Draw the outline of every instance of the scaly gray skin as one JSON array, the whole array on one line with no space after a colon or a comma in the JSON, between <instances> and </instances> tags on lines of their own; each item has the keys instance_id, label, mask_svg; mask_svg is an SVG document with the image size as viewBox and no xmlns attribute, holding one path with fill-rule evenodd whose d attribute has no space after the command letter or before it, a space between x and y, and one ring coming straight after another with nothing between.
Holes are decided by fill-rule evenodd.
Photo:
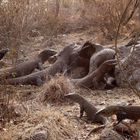
<instances>
[{"instance_id":1,"label":"scaly gray skin","mask_svg":"<svg viewBox=\"0 0 140 140\"><path fill-rule=\"evenodd\" d=\"M114 68L116 64L116 60L114 59L112 60L108 60L106 61L102 64L94 71L90 74L89 74L86 76L82 78L78 79L72 79L71 81L74 85L87 88L102 89L104 89L106 87L106 83L104 81L104 77L106 73L110 72L111 69L112 71L113 66Z\"/></svg>"},{"instance_id":2,"label":"scaly gray skin","mask_svg":"<svg viewBox=\"0 0 140 140\"><path fill-rule=\"evenodd\" d=\"M57 73L63 73L67 68L67 64L69 63L70 59L70 57L69 59L71 53L72 53L75 46L72 44L66 47L58 54L56 62L51 66L47 69L37 72L35 72L25 76L20 76L22 77L8 79L1 81L1 84L19 85L35 85L40 86L46 81L50 79L50 77L54 76Z\"/></svg>"},{"instance_id":3,"label":"scaly gray skin","mask_svg":"<svg viewBox=\"0 0 140 140\"><path fill-rule=\"evenodd\" d=\"M52 50L45 50L41 52L37 57L32 60L25 62L22 63L10 68L5 69L1 69L0 72L0 80L11 78L14 78L27 75L31 73L36 69L42 70L43 68L43 66L42 66L45 61L49 59L49 57L50 57L55 54L56 54L56 52Z\"/></svg>"},{"instance_id":4,"label":"scaly gray skin","mask_svg":"<svg viewBox=\"0 0 140 140\"><path fill-rule=\"evenodd\" d=\"M4 49L0 50L0 60L3 59L3 58L5 55L9 50L7 47L6 49Z\"/></svg>"},{"instance_id":5,"label":"scaly gray skin","mask_svg":"<svg viewBox=\"0 0 140 140\"><path fill-rule=\"evenodd\" d=\"M37 72L35 72L31 74L24 76L16 78L6 79L0 82L2 83L1 84L19 85L22 84L22 85L26 85L30 84L31 85L35 85L39 86L43 84L46 80L46 79L49 80L52 75L53 77L56 73L60 73L64 72L67 66L65 60L64 58L63 60L63 56L61 61L61 56L54 64L47 69ZM99 70L90 77L90 76L85 78L84 80L83 77L81 81L80 81L76 79L71 80L71 81L79 86L90 86L92 84L93 86L93 82L92 81L95 76L97 84L99 79L99 81L101 81L104 73L106 72L106 70L110 69L110 65L114 65L115 60L108 60L105 64L100 67L101 70ZM100 73L101 71L101 75Z\"/></svg>"},{"instance_id":6,"label":"scaly gray skin","mask_svg":"<svg viewBox=\"0 0 140 140\"><path fill-rule=\"evenodd\" d=\"M105 49L104 49L92 55L91 59L90 60L90 64L89 73L91 73L97 69L101 64L108 60L115 59L115 51L112 49L107 48Z\"/></svg>"},{"instance_id":7,"label":"scaly gray skin","mask_svg":"<svg viewBox=\"0 0 140 140\"><path fill-rule=\"evenodd\" d=\"M46 79L46 75L47 71L45 70L41 70L43 71L39 71L28 75L16 78L6 79L2 81L1 80L1 84L16 85L33 85L40 86L44 83Z\"/></svg>"},{"instance_id":8,"label":"scaly gray skin","mask_svg":"<svg viewBox=\"0 0 140 140\"><path fill-rule=\"evenodd\" d=\"M80 51L79 52L79 56L82 57L89 59L90 59L93 54L98 52L104 49L102 45L98 44L96 44L92 43L88 41L84 43Z\"/></svg>"},{"instance_id":9,"label":"scaly gray skin","mask_svg":"<svg viewBox=\"0 0 140 140\"><path fill-rule=\"evenodd\" d=\"M83 97L81 95L73 93L71 93L64 96L69 99L70 99L75 102L79 104L80 106L80 117L82 117L84 112L86 113L88 120L93 121L91 122L105 124L106 122L106 120L103 116L99 115L98 114L95 118L95 114L97 111L97 109Z\"/></svg>"},{"instance_id":10,"label":"scaly gray skin","mask_svg":"<svg viewBox=\"0 0 140 140\"><path fill-rule=\"evenodd\" d=\"M103 49L103 46L102 46L98 44L94 44L88 41L86 42L81 46L76 49L78 50L76 50L72 53L70 58L71 60L70 59L71 64L70 65L71 69L74 69L78 67L83 67L88 74L89 70L89 64L91 56L95 53Z\"/></svg>"},{"instance_id":11,"label":"scaly gray skin","mask_svg":"<svg viewBox=\"0 0 140 140\"><path fill-rule=\"evenodd\" d=\"M100 110L97 112L96 111L96 115L102 115L108 117L115 114L117 117L118 122L119 124L122 120L126 119L135 120L133 121L138 121L140 118L140 106L123 106L115 105L117 106L113 105L115 106L109 106L105 108Z\"/></svg>"}]
</instances>

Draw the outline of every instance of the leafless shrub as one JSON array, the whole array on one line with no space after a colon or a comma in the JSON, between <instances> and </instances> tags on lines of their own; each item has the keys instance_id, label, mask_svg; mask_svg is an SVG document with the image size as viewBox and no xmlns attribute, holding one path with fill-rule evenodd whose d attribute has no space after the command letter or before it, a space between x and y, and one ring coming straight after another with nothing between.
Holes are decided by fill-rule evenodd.
<instances>
[{"instance_id":1,"label":"leafless shrub","mask_svg":"<svg viewBox=\"0 0 140 140\"><path fill-rule=\"evenodd\" d=\"M90 3L85 5L85 11L87 8L87 15L85 14L86 19L95 27L103 33L104 37L105 37L111 40L115 38L118 25L121 17L126 7L129 2L129 0L109 0L103 1L105 0L96 1L93 3L90 2L90 0L89 1L89 2ZM132 18L132 17L135 13L139 3L135 0L131 2L129 8L125 13L125 14L123 17L123 26L121 27L121 31L119 35L125 35L130 32L133 28L132 29L132 25L135 26L135 18ZM130 22L129 23L129 24L126 23Z\"/></svg>"},{"instance_id":2,"label":"leafless shrub","mask_svg":"<svg viewBox=\"0 0 140 140\"><path fill-rule=\"evenodd\" d=\"M10 86L0 86L0 92L1 90L0 97L0 129L4 127L6 123L9 123L10 121L14 121L18 116L17 112L16 112L13 100L14 97L15 99L15 93L14 88L13 88Z\"/></svg>"},{"instance_id":3,"label":"leafless shrub","mask_svg":"<svg viewBox=\"0 0 140 140\"><path fill-rule=\"evenodd\" d=\"M104 35L111 39L113 38L121 15L126 5L129 0L108 0L104 1L104 0L97 1L97 0L93 1L89 0L87 1L83 0L71 1L73 0L68 1L64 0L63 1L57 0L50 1L40 0L39 1L35 0L24 0L26 1L18 0L10 0L4 3L2 2L0 6L0 15L1 13L0 20L0 46L5 47L16 48L16 52L14 49L13 53L18 57L18 50L20 45L25 38L27 39L30 32L37 30L43 34L48 35L56 35L62 33L70 32L74 30L82 29L88 28L92 26L102 31ZM131 7L124 17L124 21L127 22L131 16L132 10L136 4L134 0ZM122 27L122 32L126 32L130 27L130 26L125 27L125 23L123 29ZM129 24L132 24L131 20Z\"/></svg>"}]
</instances>

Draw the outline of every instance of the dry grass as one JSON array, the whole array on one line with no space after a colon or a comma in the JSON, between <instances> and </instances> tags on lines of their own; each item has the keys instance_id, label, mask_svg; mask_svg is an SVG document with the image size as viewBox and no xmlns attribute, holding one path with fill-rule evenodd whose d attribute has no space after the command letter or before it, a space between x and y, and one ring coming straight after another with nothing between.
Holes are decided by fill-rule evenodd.
<instances>
[{"instance_id":1,"label":"dry grass","mask_svg":"<svg viewBox=\"0 0 140 140\"><path fill-rule=\"evenodd\" d=\"M75 127L73 123L71 122L58 111L54 110L53 110L50 108L46 109L42 109L41 111L36 111L36 113L31 114L25 122L21 123L20 124L15 126L13 125L9 125L8 128L9 126L8 130L1 132L1 134L2 140L11 140L20 139L18 138L25 140L23 139L30 138L36 131L41 130L47 131L48 135L48 140L56 140L69 139L74 138L76 134L74 130L75 130Z\"/></svg>"},{"instance_id":2,"label":"dry grass","mask_svg":"<svg viewBox=\"0 0 140 140\"><path fill-rule=\"evenodd\" d=\"M11 121L16 123L21 118L18 118L24 114L25 115L27 110L25 109L24 104L22 104L23 101L27 101L32 99L33 100L36 96L36 92L40 92L33 87L29 86L16 86L5 85L1 85L0 88L0 120L0 130L3 126L4 128L6 124L11 122Z\"/></svg>"},{"instance_id":3,"label":"dry grass","mask_svg":"<svg viewBox=\"0 0 140 140\"><path fill-rule=\"evenodd\" d=\"M64 95L65 95L71 92L73 89L72 85L70 83L66 77L62 76L56 76L56 77L51 79L49 82L44 85L44 93L45 91L44 95L43 100L46 101L57 103L61 103L66 101L66 99L64 99Z\"/></svg>"},{"instance_id":4,"label":"dry grass","mask_svg":"<svg viewBox=\"0 0 140 140\"><path fill-rule=\"evenodd\" d=\"M36 36L42 36L45 38L46 36L50 38L58 35L59 34L64 34L76 31L88 29L92 27L97 34L101 33L103 34L103 38L107 38L109 40L113 40L116 34L116 29L121 16L128 0L94 0L60 0L62 1L48 0L47 2L44 0L10 0L5 3L1 3L0 8L0 44L1 48L10 48L10 54L8 59L15 63L20 56L20 46ZM75 131L75 126L65 117L58 111L51 108L43 109L44 105L33 105L34 99L36 98L36 94L40 92L32 87L28 88L22 87L16 88L3 86L0 90L1 90L0 97L0 103L7 107L1 110L2 121L7 125L3 132L0 132L0 136L2 136L2 140L16 139L21 138L32 135L36 129L42 128L49 132L49 140L74 139ZM49 82L42 87L44 96L43 95L43 100L48 103L48 102L59 103L65 102L64 95L70 92L72 92L73 88L64 76L57 76ZM25 122L20 122L19 124L15 125L11 123L15 117L13 105L15 101L20 101L17 103L27 105L28 114L24 109L25 113L21 110L21 114L29 116L25 120ZM136 20L136 15L128 23L123 25L119 36L126 36L135 28ZM114 98L114 94L113 96L109 94L106 98L106 105L109 101L111 105L111 103L116 101L116 98L120 101L124 94L119 92L120 95ZM102 97L104 92L99 96L91 98L94 102L97 98L98 104L104 99ZM127 20L133 7L133 3L129 10L126 14L124 20L124 24ZM87 91L86 91L83 95L93 95ZM72 42L76 37L74 37L68 42ZM32 103L28 106L28 101ZM91 38L95 33L92 32ZM59 43L63 42L60 38ZM118 93L115 90L114 93ZM129 98L127 96L127 101ZM39 94L42 96L42 93ZM129 93L128 91L125 93ZM124 100L126 101L126 97Z\"/></svg>"},{"instance_id":5,"label":"dry grass","mask_svg":"<svg viewBox=\"0 0 140 140\"><path fill-rule=\"evenodd\" d=\"M42 0L36 1L38 0L29 0L31 1L26 0L22 1L23 0L16 0L12 1L10 0L7 2L2 2L0 8L0 46L5 47L12 48L12 54L11 58L15 57L15 59L19 57L20 46L23 42L36 34L37 35L45 35L50 36L57 35L63 33L68 33L73 31L82 30L86 29L91 27L91 26L99 32L100 31L109 39L113 39L115 35L117 26L121 16L129 0L111 0L89 1L91 0L86 1L84 0L70 1L62 0L64 1L51 0L53 1L47 0L49 1ZM135 21L134 17L129 23L129 25L124 25L121 32L125 34L132 29L132 25L135 26ZM127 12L124 18L124 22L126 22L131 12L133 7L134 2Z\"/></svg>"},{"instance_id":6,"label":"dry grass","mask_svg":"<svg viewBox=\"0 0 140 140\"><path fill-rule=\"evenodd\" d=\"M0 86L1 93L0 94L0 128L1 128L6 124L4 123L10 122L10 120L14 118L15 112L13 105L12 101L11 103L11 98L13 98L13 92L14 92L10 87L6 86Z\"/></svg>"},{"instance_id":7,"label":"dry grass","mask_svg":"<svg viewBox=\"0 0 140 140\"><path fill-rule=\"evenodd\" d=\"M84 8L87 9L89 10L87 11L91 11L92 9L93 13L94 14L89 14L88 18L89 22L93 24L93 26L97 28L97 29L103 33L105 39L106 38L109 40L113 40L116 35L117 28L123 13L124 12L126 7L129 2L129 0L109 0L103 1L105 0L99 0L101 1L96 1L96 3L94 3L94 7L95 8L91 7L91 10L88 9L88 5ZM123 25L120 32L119 36L127 36L128 33L135 28L136 24L136 16L133 17L135 18L131 18L130 21L128 20L130 16L134 6L135 2L133 1L131 4L131 5L126 12L123 17ZM128 23L127 25L127 21L129 21Z\"/></svg>"}]
</instances>

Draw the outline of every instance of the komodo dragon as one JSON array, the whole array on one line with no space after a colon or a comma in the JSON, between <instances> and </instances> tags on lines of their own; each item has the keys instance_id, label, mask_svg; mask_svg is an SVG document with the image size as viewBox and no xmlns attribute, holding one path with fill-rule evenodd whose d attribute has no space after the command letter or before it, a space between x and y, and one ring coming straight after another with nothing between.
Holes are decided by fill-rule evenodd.
<instances>
[{"instance_id":1,"label":"komodo dragon","mask_svg":"<svg viewBox=\"0 0 140 140\"><path fill-rule=\"evenodd\" d=\"M97 69L101 64L108 60L115 59L115 54L116 54L114 50L109 48L104 48L106 49L103 49L100 51L92 55L92 58L91 56L90 62L89 73L91 73ZM112 87L116 86L115 75L115 67L113 67L112 70L109 71L109 73L106 73L105 78L105 80L108 86L108 88L114 88Z\"/></svg>"},{"instance_id":2,"label":"komodo dragon","mask_svg":"<svg viewBox=\"0 0 140 140\"><path fill-rule=\"evenodd\" d=\"M90 64L89 73L93 72L94 71L104 62L108 60L115 59L115 54L116 54L114 50L109 48L105 48L107 49L102 49L102 50L92 55L92 56L90 60Z\"/></svg>"},{"instance_id":3,"label":"komodo dragon","mask_svg":"<svg viewBox=\"0 0 140 140\"><path fill-rule=\"evenodd\" d=\"M58 54L56 62L49 67L49 68L36 72L32 73L28 75L23 76L15 78L11 78L1 81L1 84L19 85L21 84L22 85L26 85L30 84L31 85L35 85L39 86L43 84L46 81L50 79L50 77L54 76L57 73L63 73L67 68L67 64L68 64L70 59L69 58L71 53L72 53L75 46L72 44L68 46L67 46Z\"/></svg>"},{"instance_id":4,"label":"komodo dragon","mask_svg":"<svg viewBox=\"0 0 140 140\"><path fill-rule=\"evenodd\" d=\"M104 49L102 45L98 44L95 44L88 41L86 41L83 45L80 51L79 52L79 56L82 57L89 59L90 59L93 54L98 52Z\"/></svg>"},{"instance_id":5,"label":"komodo dragon","mask_svg":"<svg viewBox=\"0 0 140 140\"><path fill-rule=\"evenodd\" d=\"M140 118L140 106L125 106L116 105L112 106L109 106L96 112L94 116L102 115L106 117L113 116L111 115L116 115L117 117L118 122L116 124L115 122L114 129L114 130L118 131L116 132L123 134L121 133L125 133L126 130L126 134L128 131L128 134L133 135L133 133L131 133L132 131L130 127L127 127L130 129L125 129L127 128L123 126L125 125L120 123L121 122L125 119L129 119L131 120L138 121ZM99 126L98 128L94 128L93 130L89 131L91 132L87 135L86 140L87 140L87 139L91 133L99 131L99 130L104 128L108 125L101 125L103 126ZM120 126L121 124L122 126L122 127Z\"/></svg>"},{"instance_id":6,"label":"komodo dragon","mask_svg":"<svg viewBox=\"0 0 140 140\"><path fill-rule=\"evenodd\" d=\"M80 118L82 117L84 112L86 113L88 120L89 120L95 123L99 123L104 124L106 123L106 119L101 115L99 115L95 117L95 113L97 112L97 109L83 97L81 95L74 93L70 93L64 96L69 99L70 99L75 102L79 104L80 106Z\"/></svg>"},{"instance_id":7,"label":"komodo dragon","mask_svg":"<svg viewBox=\"0 0 140 140\"><path fill-rule=\"evenodd\" d=\"M104 80L104 77L106 73L110 72L111 69L112 71L113 66L114 68L116 64L116 60L114 59L112 60L108 60L106 61L102 64L94 71L86 76L80 79L73 79L71 80L73 83L75 85L87 88L102 89L106 88L107 85L106 84Z\"/></svg>"},{"instance_id":8,"label":"komodo dragon","mask_svg":"<svg viewBox=\"0 0 140 140\"><path fill-rule=\"evenodd\" d=\"M103 115L107 117L115 114L117 117L118 123L116 124L119 124L122 120L126 119L135 120L133 121L138 121L140 118L140 106L123 106L115 105L117 106L113 105L115 106L109 106L103 109L99 110L96 114L97 115Z\"/></svg>"},{"instance_id":9,"label":"komodo dragon","mask_svg":"<svg viewBox=\"0 0 140 140\"><path fill-rule=\"evenodd\" d=\"M115 114L117 117L118 122L116 124L115 122L114 129L115 130L119 133L125 133L125 132L131 135L133 135L132 131L130 127L127 127L130 129L126 129L126 127L123 127L126 125L119 123L123 121L122 120L126 119L135 120L133 121L138 121L140 118L140 106L125 106L115 105L117 106L113 105L115 106L109 106L96 112L95 115L95 116L102 115L106 117L108 117ZM97 131L106 127L106 125L103 125L97 128L95 128L92 130L90 132L87 136L88 138L89 136L92 132L97 132Z\"/></svg>"},{"instance_id":10,"label":"komodo dragon","mask_svg":"<svg viewBox=\"0 0 140 140\"><path fill-rule=\"evenodd\" d=\"M68 71L68 75L69 74L75 69L79 67L82 67L86 75L88 74L89 70L89 65L91 56L95 53L103 49L103 46L102 46L98 44L94 44L88 41L86 42L81 46L79 47L71 54L69 67Z\"/></svg>"},{"instance_id":11,"label":"komodo dragon","mask_svg":"<svg viewBox=\"0 0 140 140\"><path fill-rule=\"evenodd\" d=\"M37 72L24 76L15 78L8 79L1 81L1 84L20 85L18 84L27 85L29 84L34 85L41 85L45 82L46 78L51 79L47 77L49 77L53 76L57 73L61 73L65 71L66 65L65 61L60 61L63 60L60 56L60 58L54 64L47 69ZM116 61L114 60L108 60L108 61L103 63L97 70L90 75L86 76L85 78L77 79L71 79L71 82L79 86L90 87L94 86L95 88L99 88L96 86L100 86L101 81L102 82L104 74L111 69L109 68L114 66Z\"/></svg>"},{"instance_id":12,"label":"komodo dragon","mask_svg":"<svg viewBox=\"0 0 140 140\"><path fill-rule=\"evenodd\" d=\"M1 84L16 85L32 85L41 86L45 81L47 77L46 75L47 71L45 68L44 70L32 73L28 75L20 77L8 79L6 79L2 81L1 80Z\"/></svg>"},{"instance_id":13,"label":"komodo dragon","mask_svg":"<svg viewBox=\"0 0 140 140\"><path fill-rule=\"evenodd\" d=\"M45 50L41 52L35 59L27 61L28 62L24 62L13 67L5 69L1 69L0 72L0 80L11 78L14 78L27 75L33 72L36 68L41 70L43 69L42 64L47 60L53 55L57 53L53 50Z\"/></svg>"},{"instance_id":14,"label":"komodo dragon","mask_svg":"<svg viewBox=\"0 0 140 140\"><path fill-rule=\"evenodd\" d=\"M7 47L6 49L4 49L0 50L0 60L3 59L3 58L5 55L9 50Z\"/></svg>"}]
</instances>

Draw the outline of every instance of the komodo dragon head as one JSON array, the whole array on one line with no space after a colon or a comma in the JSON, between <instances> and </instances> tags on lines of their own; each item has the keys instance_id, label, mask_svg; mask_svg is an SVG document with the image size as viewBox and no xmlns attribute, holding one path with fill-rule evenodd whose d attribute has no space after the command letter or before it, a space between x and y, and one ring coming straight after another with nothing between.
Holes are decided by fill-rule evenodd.
<instances>
[{"instance_id":1,"label":"komodo dragon head","mask_svg":"<svg viewBox=\"0 0 140 140\"><path fill-rule=\"evenodd\" d=\"M64 96L65 97L72 100L73 101L79 103L81 98L83 97L78 94L74 93L70 93Z\"/></svg>"},{"instance_id":2,"label":"komodo dragon head","mask_svg":"<svg viewBox=\"0 0 140 140\"><path fill-rule=\"evenodd\" d=\"M42 51L38 56L41 60L43 63L47 60L52 56L56 54L57 52L55 50L49 49L45 49L47 50Z\"/></svg>"},{"instance_id":3,"label":"komodo dragon head","mask_svg":"<svg viewBox=\"0 0 140 140\"><path fill-rule=\"evenodd\" d=\"M95 44L90 42L91 41L86 41L81 48L81 50L79 52L79 56L89 59L90 59L93 54L103 49L103 46L99 44Z\"/></svg>"}]
</instances>

